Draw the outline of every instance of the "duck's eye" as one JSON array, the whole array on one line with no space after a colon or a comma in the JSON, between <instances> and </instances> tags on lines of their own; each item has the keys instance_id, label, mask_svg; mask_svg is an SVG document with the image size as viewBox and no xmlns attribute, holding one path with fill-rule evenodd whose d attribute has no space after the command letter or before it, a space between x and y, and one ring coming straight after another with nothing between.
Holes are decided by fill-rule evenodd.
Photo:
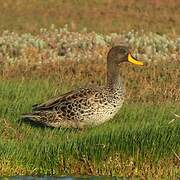
<instances>
[{"instance_id":1,"label":"duck's eye","mask_svg":"<svg viewBox=\"0 0 180 180\"><path fill-rule=\"evenodd\" d=\"M128 52L124 49L120 49L119 52L121 54L126 54Z\"/></svg>"}]
</instances>

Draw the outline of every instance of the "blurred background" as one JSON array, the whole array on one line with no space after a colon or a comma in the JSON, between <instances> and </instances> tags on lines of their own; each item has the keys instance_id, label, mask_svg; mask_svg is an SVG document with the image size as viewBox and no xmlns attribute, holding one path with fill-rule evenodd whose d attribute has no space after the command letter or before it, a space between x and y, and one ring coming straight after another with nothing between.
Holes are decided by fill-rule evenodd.
<instances>
[{"instance_id":1,"label":"blurred background","mask_svg":"<svg viewBox=\"0 0 180 180\"><path fill-rule=\"evenodd\" d=\"M29 32L33 33L38 32L40 28L49 28L50 24L54 24L59 27L68 24L72 31L77 31L81 30L85 27L90 31L95 31L100 33L119 32L126 30L128 31L132 29L138 30L142 29L154 32L161 33L180 34L180 12L180 0L130 0L126 1L120 0L93 0L89 1L79 0L26 0L28 1L20 0L7 0L5 1L1 0L0 13L0 31L8 29L8 30L18 32Z\"/></svg>"}]
</instances>

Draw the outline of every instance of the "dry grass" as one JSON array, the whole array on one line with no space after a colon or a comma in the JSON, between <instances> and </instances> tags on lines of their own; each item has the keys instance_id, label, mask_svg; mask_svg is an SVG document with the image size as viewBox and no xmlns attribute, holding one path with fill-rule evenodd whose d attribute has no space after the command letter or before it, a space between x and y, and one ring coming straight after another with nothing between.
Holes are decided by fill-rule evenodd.
<instances>
[{"instance_id":1,"label":"dry grass","mask_svg":"<svg viewBox=\"0 0 180 180\"><path fill-rule=\"evenodd\" d=\"M180 63L178 59L177 60L161 61L154 63L151 62L142 67L137 66L129 64L123 64L121 68L122 70L122 75L125 80L127 89L127 99L134 102L156 103L173 102L180 102L180 76L178 67ZM28 80L32 78L49 79L53 79L53 81L57 82L57 87L65 83L69 84L69 89L77 88L77 86L100 85L105 84L106 70L106 62L97 60L87 60L82 62L70 61L55 61L39 65L41 66L31 64L27 65L22 63L11 64L1 70L1 77L4 79L10 79L15 77L20 79L24 78Z\"/></svg>"},{"instance_id":2,"label":"dry grass","mask_svg":"<svg viewBox=\"0 0 180 180\"><path fill-rule=\"evenodd\" d=\"M0 11L0 29L2 30L7 29L11 31L26 32L37 32L42 27L49 27L52 23L58 26L62 26L65 24L69 24L72 30L76 31L86 27L91 31L102 32L102 33L113 32L121 32L125 30L129 31L131 28L138 30L143 29L155 32L163 33L180 34L180 20L179 22L180 15L179 10L180 2L176 0L148 0L150 1L142 0L137 1L135 0L130 0L126 1L120 0L93 0L89 1L79 0L45 0L47 1L41 0L29 0L28 2L20 0L7 0L1 2Z\"/></svg>"},{"instance_id":3,"label":"dry grass","mask_svg":"<svg viewBox=\"0 0 180 180\"><path fill-rule=\"evenodd\" d=\"M105 176L117 176L122 177L120 176L131 177L136 177L136 176L142 179L150 178L157 179L171 177L175 177L175 175L178 171L178 168L179 164L177 160L172 158L168 159L163 159L157 162L156 164L152 165L152 163L148 159L143 161L145 162L139 165L137 161L132 158L126 159L126 161L124 161L122 157L118 154L114 154L114 156L108 157L102 161L97 165L97 164L90 161L85 157L79 160L74 160L70 158L69 159L69 166L64 167L63 161L62 164L61 162L59 167L63 173L64 169L65 168L71 174L76 176L81 173L81 170L86 175ZM81 161L81 166L79 166L79 165Z\"/></svg>"},{"instance_id":4,"label":"dry grass","mask_svg":"<svg viewBox=\"0 0 180 180\"><path fill-rule=\"evenodd\" d=\"M47 174L51 175L56 174L56 171L63 175L64 172L68 172L68 175L77 176L83 175L88 176L105 176L132 177L136 177L142 179L165 179L168 177L174 178L178 178L178 169L179 164L176 159L170 158L160 160L159 162L153 165L149 160L145 160L143 164L139 164L131 158L124 160L118 153L113 156L109 157L98 164L94 162L89 161L87 157L84 157L80 159L75 159L71 157L64 161L63 158L57 165L56 169L52 170L51 169L47 170ZM19 175L25 175L30 174L34 176L44 175L44 172L39 169L34 168L34 169L26 167L20 164L15 164L10 161L4 160L6 159L1 159L0 170L0 175L12 176Z\"/></svg>"}]
</instances>

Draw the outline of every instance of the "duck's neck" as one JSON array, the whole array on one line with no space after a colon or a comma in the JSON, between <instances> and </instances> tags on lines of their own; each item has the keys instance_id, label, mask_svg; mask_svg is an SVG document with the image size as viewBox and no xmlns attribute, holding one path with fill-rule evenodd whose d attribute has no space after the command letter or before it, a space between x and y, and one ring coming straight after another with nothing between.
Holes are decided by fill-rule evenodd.
<instances>
[{"instance_id":1,"label":"duck's neck","mask_svg":"<svg viewBox=\"0 0 180 180\"><path fill-rule=\"evenodd\" d=\"M113 63L110 63L108 60L107 65L107 87L113 90L120 89L124 89L124 84L120 74L120 69L117 64Z\"/></svg>"}]
</instances>

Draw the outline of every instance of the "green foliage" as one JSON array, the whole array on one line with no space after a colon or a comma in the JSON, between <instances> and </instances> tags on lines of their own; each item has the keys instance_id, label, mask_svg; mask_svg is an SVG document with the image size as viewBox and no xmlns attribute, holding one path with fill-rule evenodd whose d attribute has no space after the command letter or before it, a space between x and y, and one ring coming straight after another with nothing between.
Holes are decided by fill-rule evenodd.
<instances>
[{"instance_id":1,"label":"green foliage","mask_svg":"<svg viewBox=\"0 0 180 180\"><path fill-rule=\"evenodd\" d=\"M156 33L151 32L145 33L143 30L139 31L132 30L127 32L115 33L110 33L107 35L100 34L93 32L88 32L86 30L79 32L72 32L67 25L62 28L56 28L53 25L50 29L45 29L41 28L39 33L35 35L29 33L21 34L13 33L15 32L4 31L0 37L0 57L1 63L7 66L9 64L23 63L27 65L30 64L39 66L46 63L51 62L69 60L73 60L78 62L83 60L97 60L101 62L104 58L104 52L106 52L108 48L118 44L118 45L123 43L133 47L134 51L133 52L138 58L148 62L153 61L159 61L161 60L168 61L168 59L173 60L173 61L178 59L178 53L180 49L180 38L177 37L173 38L167 35L160 35Z\"/></svg>"}]
</instances>

